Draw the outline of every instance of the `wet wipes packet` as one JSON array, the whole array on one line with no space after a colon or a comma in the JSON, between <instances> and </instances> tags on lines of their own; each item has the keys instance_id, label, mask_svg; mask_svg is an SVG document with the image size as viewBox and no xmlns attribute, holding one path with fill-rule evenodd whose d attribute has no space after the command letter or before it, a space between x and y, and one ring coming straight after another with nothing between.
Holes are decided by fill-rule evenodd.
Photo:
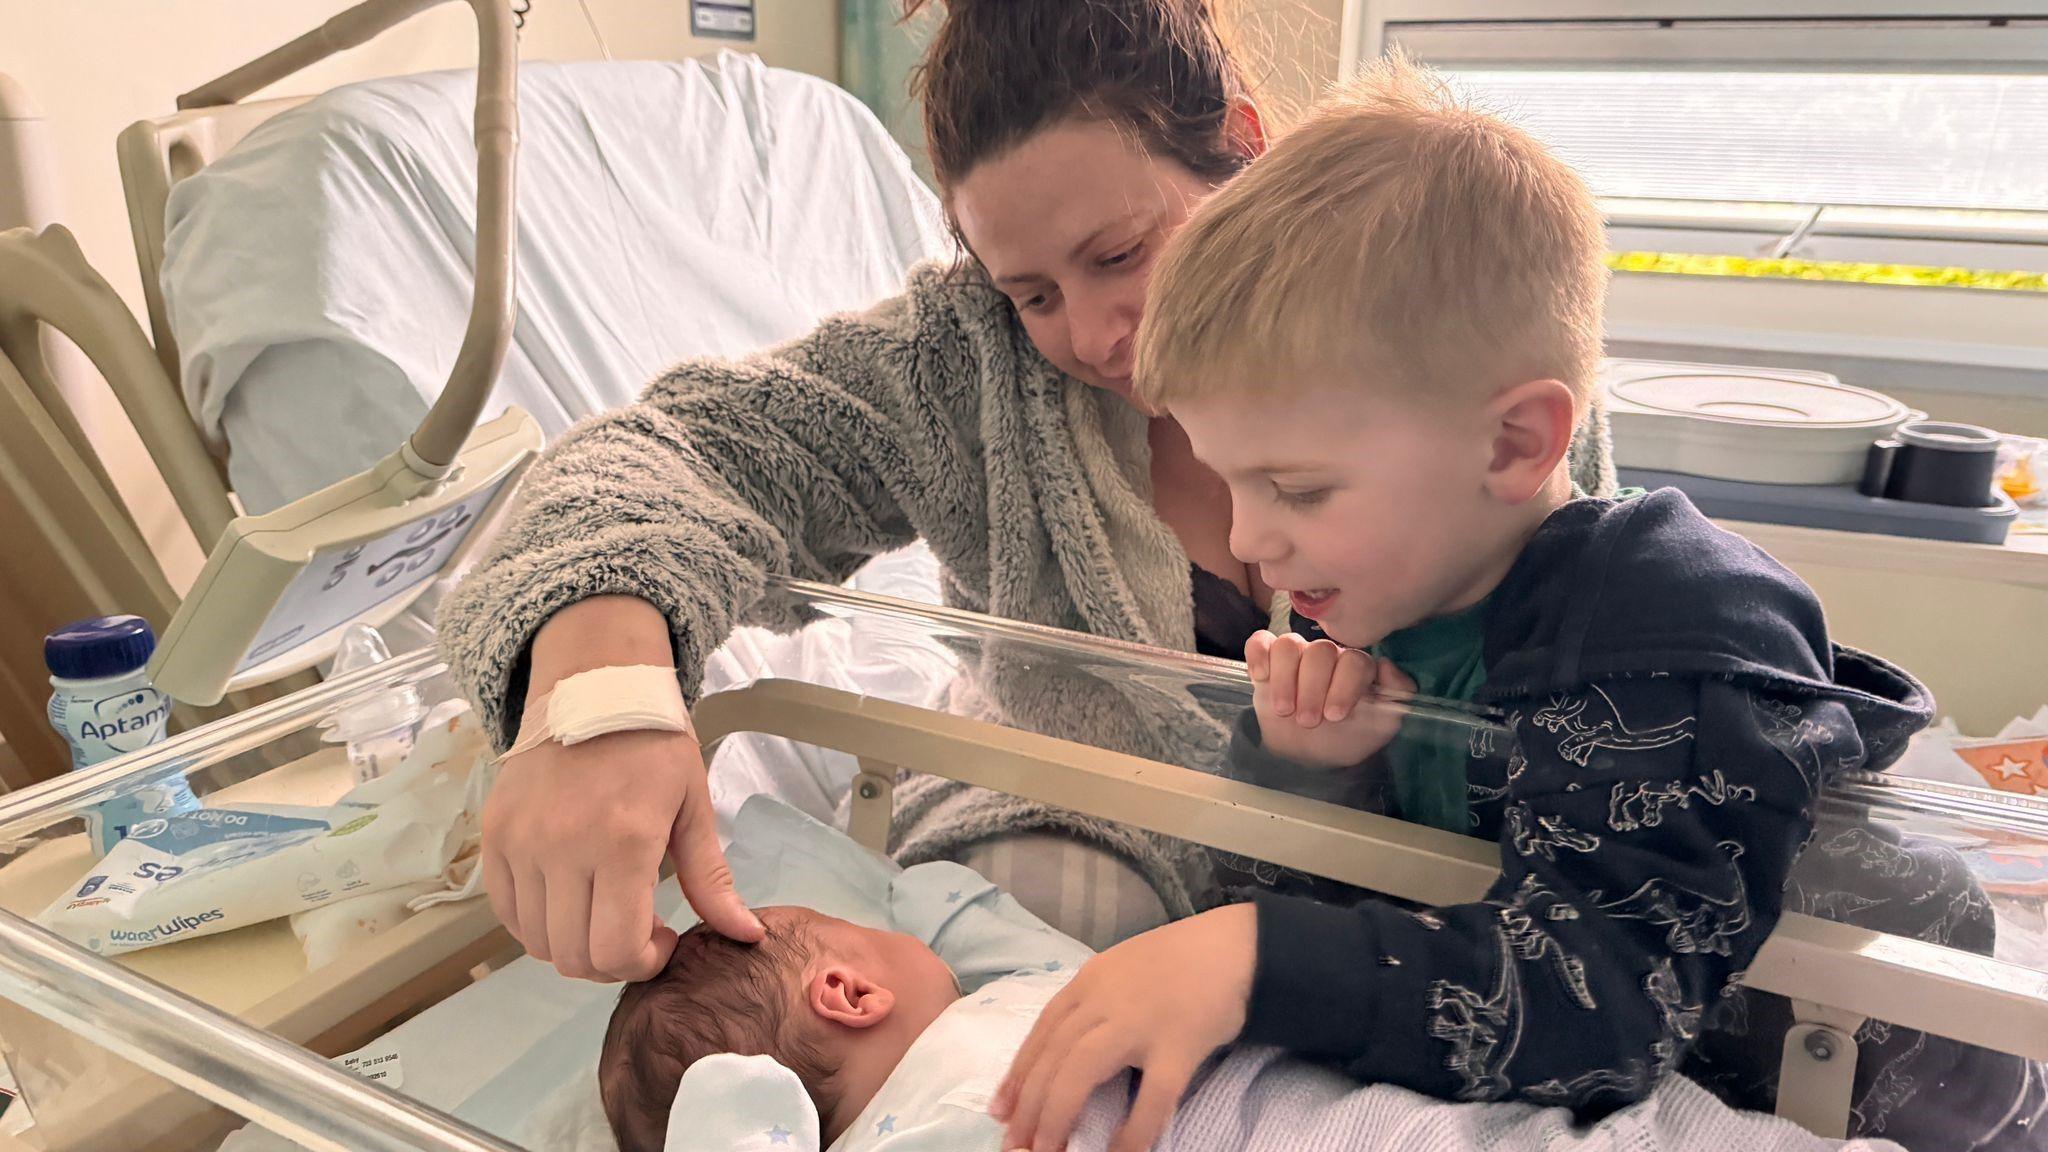
<instances>
[{"instance_id":1,"label":"wet wipes packet","mask_svg":"<svg viewBox=\"0 0 2048 1152\"><path fill-rule=\"evenodd\" d=\"M39 924L97 953L111 956L172 941L213 934L372 893L441 877L465 841L466 774L444 772L376 805L346 803L328 807L259 806L200 809L138 823L84 878L36 917Z\"/></svg>"}]
</instances>

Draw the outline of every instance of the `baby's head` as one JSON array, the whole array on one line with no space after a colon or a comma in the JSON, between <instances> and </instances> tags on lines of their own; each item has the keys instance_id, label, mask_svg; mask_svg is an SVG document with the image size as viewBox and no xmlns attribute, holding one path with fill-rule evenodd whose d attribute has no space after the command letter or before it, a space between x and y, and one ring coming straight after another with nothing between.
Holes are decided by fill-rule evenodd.
<instances>
[{"instance_id":1,"label":"baby's head","mask_svg":"<svg viewBox=\"0 0 2048 1152\"><path fill-rule=\"evenodd\" d=\"M1153 278L1137 351L1137 400L1172 414L1185 428L1198 456L1228 481L1233 498L1232 550L1341 642L1364 646L1397 629L1477 603L1499 582L1537 524L1571 492L1565 453L1594 384L1607 279L1602 218L1588 190L1570 168L1526 133L1462 104L1435 75L1397 56L1375 64L1199 209L1168 247Z\"/></svg>"},{"instance_id":2,"label":"baby's head","mask_svg":"<svg viewBox=\"0 0 2048 1152\"><path fill-rule=\"evenodd\" d=\"M663 1146L671 1106L684 1071L711 1054L769 1055L798 1076L815 1104L828 1144L865 1107L918 1035L959 996L953 974L929 948L913 937L858 926L799 907L757 909L768 934L760 944L738 944L700 924L684 934L661 974L626 987L613 1013L601 1054L599 1076L604 1107L622 1152L652 1152Z\"/></svg>"}]
</instances>

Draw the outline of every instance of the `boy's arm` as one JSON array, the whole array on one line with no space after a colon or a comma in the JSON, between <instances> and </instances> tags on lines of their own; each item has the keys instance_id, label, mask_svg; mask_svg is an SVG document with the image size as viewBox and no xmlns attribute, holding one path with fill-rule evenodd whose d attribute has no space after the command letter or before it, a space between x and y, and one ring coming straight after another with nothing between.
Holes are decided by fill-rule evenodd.
<instances>
[{"instance_id":1,"label":"boy's arm","mask_svg":"<svg viewBox=\"0 0 2048 1152\"><path fill-rule=\"evenodd\" d=\"M1864 758L1860 736L1846 708L1836 700L1785 700L1729 681L1649 678L1605 682L1543 702L1516 717L1500 880L1480 902L1413 915L1374 901L1346 910L1283 898L1262 898L1258 911L1258 963L1243 1040L1274 1044L1341 1065L1357 1077L1460 1100L1527 1099L1546 1104L1616 1106L1643 1097L1696 1038L1704 1009L1749 962L1776 922L1790 865L1811 831L1815 782Z\"/></svg>"}]
</instances>

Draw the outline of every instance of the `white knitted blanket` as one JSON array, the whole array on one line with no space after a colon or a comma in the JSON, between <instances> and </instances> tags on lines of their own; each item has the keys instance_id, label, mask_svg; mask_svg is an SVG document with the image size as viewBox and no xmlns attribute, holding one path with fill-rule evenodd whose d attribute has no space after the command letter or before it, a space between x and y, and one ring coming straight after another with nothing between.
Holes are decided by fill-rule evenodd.
<instances>
[{"instance_id":1,"label":"white knitted blanket","mask_svg":"<svg viewBox=\"0 0 2048 1152\"><path fill-rule=\"evenodd\" d=\"M1513 1103L1449 1103L1387 1085L1363 1087L1333 1073L1287 1059L1276 1048L1238 1048L1205 1070L1153 1152L1697 1152L1814 1152L1837 1149L1870 1152L1899 1149L1889 1141L1828 1141L1774 1116L1733 1110L1687 1079L1669 1076L1644 1100L1589 1126L1575 1126L1568 1110ZM1076 1152L1104 1152L1131 1105L1130 1082L1121 1080L1094 1094L1068 1147Z\"/></svg>"}]
</instances>

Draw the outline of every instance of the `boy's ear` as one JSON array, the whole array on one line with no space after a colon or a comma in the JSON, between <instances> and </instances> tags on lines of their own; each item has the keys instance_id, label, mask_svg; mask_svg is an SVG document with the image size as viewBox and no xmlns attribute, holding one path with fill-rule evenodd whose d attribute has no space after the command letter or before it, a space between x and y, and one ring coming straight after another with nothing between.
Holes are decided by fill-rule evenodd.
<instances>
[{"instance_id":1,"label":"boy's ear","mask_svg":"<svg viewBox=\"0 0 2048 1152\"><path fill-rule=\"evenodd\" d=\"M1256 104L1248 97L1241 96L1233 101L1226 116L1225 131L1232 147L1248 160L1256 159L1267 150L1269 143L1262 116Z\"/></svg>"},{"instance_id":2,"label":"boy's ear","mask_svg":"<svg viewBox=\"0 0 2048 1152\"><path fill-rule=\"evenodd\" d=\"M1517 506L1536 497L1548 485L1568 451L1578 423L1576 405L1571 389L1556 379L1541 379L1515 385L1495 397L1486 411L1493 433L1492 454L1486 478L1486 488L1495 499Z\"/></svg>"},{"instance_id":3,"label":"boy's ear","mask_svg":"<svg viewBox=\"0 0 2048 1152\"><path fill-rule=\"evenodd\" d=\"M843 963L835 963L813 970L806 984L806 998L811 1011L822 1019L847 1027L859 1029L871 1027L887 1019L894 1006L894 996L889 990L870 980L854 967Z\"/></svg>"}]
</instances>

